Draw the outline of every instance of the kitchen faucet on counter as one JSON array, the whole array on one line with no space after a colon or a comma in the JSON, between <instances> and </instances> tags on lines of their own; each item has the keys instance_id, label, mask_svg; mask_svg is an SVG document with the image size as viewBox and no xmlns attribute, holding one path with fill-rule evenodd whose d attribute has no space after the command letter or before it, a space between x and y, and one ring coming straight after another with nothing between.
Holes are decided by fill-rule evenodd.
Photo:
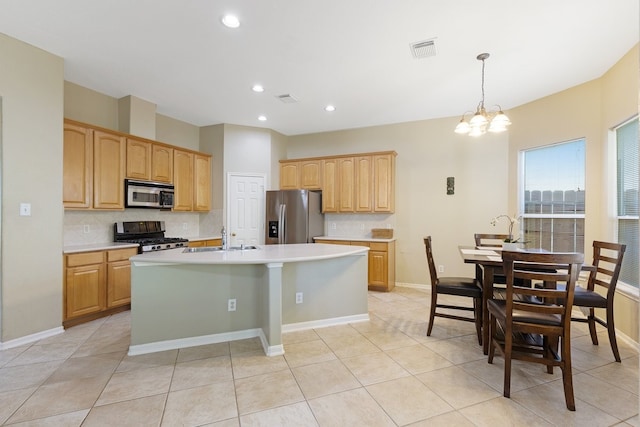
<instances>
[{"instance_id":1,"label":"kitchen faucet on counter","mask_svg":"<svg viewBox=\"0 0 640 427\"><path fill-rule=\"evenodd\" d=\"M227 250L227 235L225 227L223 226L221 230L221 240L222 248L223 250Z\"/></svg>"}]
</instances>

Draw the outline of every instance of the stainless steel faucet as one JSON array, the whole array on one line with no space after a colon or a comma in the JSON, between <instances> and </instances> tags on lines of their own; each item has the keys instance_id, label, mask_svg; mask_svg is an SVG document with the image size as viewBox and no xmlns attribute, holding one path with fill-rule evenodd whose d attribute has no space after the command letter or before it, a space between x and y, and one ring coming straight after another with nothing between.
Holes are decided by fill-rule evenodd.
<instances>
[{"instance_id":1,"label":"stainless steel faucet","mask_svg":"<svg viewBox=\"0 0 640 427\"><path fill-rule=\"evenodd\" d=\"M225 227L223 226L221 230L221 236L222 246L222 250L227 250L228 247L227 242L227 235Z\"/></svg>"}]
</instances>

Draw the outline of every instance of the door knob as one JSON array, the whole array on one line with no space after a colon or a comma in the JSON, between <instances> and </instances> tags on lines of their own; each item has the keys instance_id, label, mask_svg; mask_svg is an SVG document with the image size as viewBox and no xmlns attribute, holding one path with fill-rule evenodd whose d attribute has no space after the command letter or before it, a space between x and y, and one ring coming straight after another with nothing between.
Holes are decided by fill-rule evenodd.
<instances>
[{"instance_id":1,"label":"door knob","mask_svg":"<svg viewBox=\"0 0 640 427\"><path fill-rule=\"evenodd\" d=\"M231 236L234 237L236 236L236 233L232 233Z\"/></svg>"}]
</instances>

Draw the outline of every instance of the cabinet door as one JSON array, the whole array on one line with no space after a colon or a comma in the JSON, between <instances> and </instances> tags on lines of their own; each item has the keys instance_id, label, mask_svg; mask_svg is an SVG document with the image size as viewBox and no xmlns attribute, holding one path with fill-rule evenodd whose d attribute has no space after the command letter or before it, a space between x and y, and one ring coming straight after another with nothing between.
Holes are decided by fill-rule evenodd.
<instances>
[{"instance_id":1,"label":"cabinet door","mask_svg":"<svg viewBox=\"0 0 640 427\"><path fill-rule=\"evenodd\" d=\"M322 188L322 160L310 160L308 161L302 161L299 163L300 183L300 188L305 189L314 190L318 190Z\"/></svg>"},{"instance_id":2,"label":"cabinet door","mask_svg":"<svg viewBox=\"0 0 640 427\"><path fill-rule=\"evenodd\" d=\"M332 213L338 211L337 199L338 183L338 176L337 159L323 159L322 188L322 209L323 213Z\"/></svg>"},{"instance_id":3,"label":"cabinet door","mask_svg":"<svg viewBox=\"0 0 640 427\"><path fill-rule=\"evenodd\" d=\"M298 162L282 162L280 165L280 189L284 190L287 189L298 189L300 188L298 179L299 175L298 168Z\"/></svg>"},{"instance_id":4,"label":"cabinet door","mask_svg":"<svg viewBox=\"0 0 640 427\"><path fill-rule=\"evenodd\" d=\"M130 303L131 299L131 268L129 260L123 260L121 261L111 262L107 263L107 308L116 307Z\"/></svg>"},{"instance_id":5,"label":"cabinet door","mask_svg":"<svg viewBox=\"0 0 640 427\"><path fill-rule=\"evenodd\" d=\"M151 178L151 166L152 162L151 151L151 143L145 141L127 138L126 149L126 177L131 179L150 180Z\"/></svg>"},{"instance_id":6,"label":"cabinet door","mask_svg":"<svg viewBox=\"0 0 640 427\"><path fill-rule=\"evenodd\" d=\"M368 258L369 272L369 285L372 286L387 287L388 281L388 253L385 251L378 251L370 250Z\"/></svg>"},{"instance_id":7,"label":"cabinet door","mask_svg":"<svg viewBox=\"0 0 640 427\"><path fill-rule=\"evenodd\" d=\"M124 209L124 187L126 144L125 138L121 136L100 131L94 131L94 170L93 179L94 183L93 198L94 201L93 206L98 209Z\"/></svg>"},{"instance_id":8,"label":"cabinet door","mask_svg":"<svg viewBox=\"0 0 640 427\"><path fill-rule=\"evenodd\" d=\"M204 246L213 247L222 245L222 240L220 239L209 239L211 240L206 240Z\"/></svg>"},{"instance_id":9,"label":"cabinet door","mask_svg":"<svg viewBox=\"0 0 640 427\"><path fill-rule=\"evenodd\" d=\"M194 194L193 211L209 211L211 208L211 157L203 155L197 154L194 157Z\"/></svg>"},{"instance_id":10,"label":"cabinet door","mask_svg":"<svg viewBox=\"0 0 640 427\"><path fill-rule=\"evenodd\" d=\"M174 203L173 211L192 211L193 207L193 153L178 150L174 150L174 184L175 188Z\"/></svg>"},{"instance_id":11,"label":"cabinet door","mask_svg":"<svg viewBox=\"0 0 640 427\"><path fill-rule=\"evenodd\" d=\"M206 246L206 241L191 241L188 243L188 247L202 247Z\"/></svg>"},{"instance_id":12,"label":"cabinet door","mask_svg":"<svg viewBox=\"0 0 640 427\"><path fill-rule=\"evenodd\" d=\"M93 178L92 174L93 166L93 149L92 132L90 129L64 122L63 174L63 204L65 208L90 208L92 201L92 188Z\"/></svg>"},{"instance_id":13,"label":"cabinet door","mask_svg":"<svg viewBox=\"0 0 640 427\"><path fill-rule=\"evenodd\" d=\"M373 155L373 212L385 212L390 213L394 212L395 206L395 154L386 154L382 155Z\"/></svg>"},{"instance_id":14,"label":"cabinet door","mask_svg":"<svg viewBox=\"0 0 640 427\"><path fill-rule=\"evenodd\" d=\"M338 190L337 194L338 206L338 212L354 212L354 183L355 167L354 158L339 158L337 163L338 169Z\"/></svg>"},{"instance_id":15,"label":"cabinet door","mask_svg":"<svg viewBox=\"0 0 640 427\"><path fill-rule=\"evenodd\" d=\"M173 148L161 145L153 144L152 149L151 180L159 182L173 182Z\"/></svg>"},{"instance_id":16,"label":"cabinet door","mask_svg":"<svg viewBox=\"0 0 640 427\"><path fill-rule=\"evenodd\" d=\"M371 156L359 156L354 158L355 170L355 212L371 212L373 209L372 198L372 187L373 181Z\"/></svg>"},{"instance_id":17,"label":"cabinet door","mask_svg":"<svg viewBox=\"0 0 640 427\"><path fill-rule=\"evenodd\" d=\"M105 307L105 268L103 263L97 264L74 267L66 269L65 291L65 319L102 311Z\"/></svg>"}]
</instances>

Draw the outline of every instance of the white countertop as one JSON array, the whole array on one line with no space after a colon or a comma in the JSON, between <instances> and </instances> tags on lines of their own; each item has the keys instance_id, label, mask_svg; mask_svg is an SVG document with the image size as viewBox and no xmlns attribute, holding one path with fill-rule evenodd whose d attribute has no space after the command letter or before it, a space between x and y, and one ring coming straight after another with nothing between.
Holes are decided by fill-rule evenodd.
<instances>
[{"instance_id":1,"label":"white countertop","mask_svg":"<svg viewBox=\"0 0 640 427\"><path fill-rule=\"evenodd\" d=\"M102 243L97 243L93 244L79 245L65 246L63 249L63 254L67 254L76 253L96 251L107 250L121 249L130 248L136 248L140 245L133 243L125 243L107 242Z\"/></svg>"},{"instance_id":2,"label":"white countertop","mask_svg":"<svg viewBox=\"0 0 640 427\"><path fill-rule=\"evenodd\" d=\"M396 240L396 238L381 238L359 237L348 237L326 236L322 236L318 237L314 237L315 240L323 240L346 241L352 241L373 242L391 242Z\"/></svg>"},{"instance_id":3,"label":"white countertop","mask_svg":"<svg viewBox=\"0 0 640 427\"><path fill-rule=\"evenodd\" d=\"M288 244L286 245L257 245L258 249L252 250L189 252L185 253L183 248L151 252L134 256L130 260L137 265L147 263L208 264L261 264L311 261L315 260L337 258L345 256L367 253L368 247L322 244Z\"/></svg>"}]
</instances>

